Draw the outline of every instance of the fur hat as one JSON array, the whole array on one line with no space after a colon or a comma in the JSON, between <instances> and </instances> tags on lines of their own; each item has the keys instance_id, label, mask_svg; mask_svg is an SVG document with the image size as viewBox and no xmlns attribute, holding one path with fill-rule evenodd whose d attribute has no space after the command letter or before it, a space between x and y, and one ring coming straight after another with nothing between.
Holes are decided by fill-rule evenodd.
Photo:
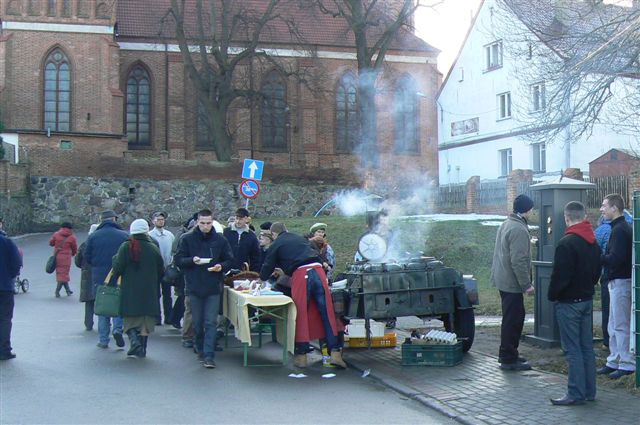
<instances>
[{"instance_id":1,"label":"fur hat","mask_svg":"<svg viewBox=\"0 0 640 425\"><path fill-rule=\"evenodd\" d=\"M144 219L136 219L131 223L130 228L130 233L131 235L148 233L149 231L149 226L148 222Z\"/></svg>"},{"instance_id":2,"label":"fur hat","mask_svg":"<svg viewBox=\"0 0 640 425\"><path fill-rule=\"evenodd\" d=\"M513 204L513 213L525 213L531 210L534 206L534 202L531 198L526 195L520 194L514 199Z\"/></svg>"}]
</instances>

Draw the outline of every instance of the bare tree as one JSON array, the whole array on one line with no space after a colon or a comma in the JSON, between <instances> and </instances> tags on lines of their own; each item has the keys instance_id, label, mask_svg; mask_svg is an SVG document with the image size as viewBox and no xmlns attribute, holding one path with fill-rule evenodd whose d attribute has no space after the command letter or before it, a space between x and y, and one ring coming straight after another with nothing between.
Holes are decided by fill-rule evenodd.
<instances>
[{"instance_id":1,"label":"bare tree","mask_svg":"<svg viewBox=\"0 0 640 425\"><path fill-rule=\"evenodd\" d=\"M239 68L244 64L256 60L268 63L280 70L286 76L296 74L283 63L260 47L275 25L284 23L290 34L292 43L300 42L294 22L285 11L290 0L265 0L260 10L247 8L245 2L232 0L171 0L171 7L167 14L172 20L175 27L175 37L179 45L188 75L194 84L199 102L204 108L206 124L211 134L218 160L229 161L232 155L232 136L229 131L228 116L233 103L238 99L248 99L252 101L260 96L260 92L253 87L251 75L239 77Z\"/></svg>"},{"instance_id":2,"label":"bare tree","mask_svg":"<svg viewBox=\"0 0 640 425\"><path fill-rule=\"evenodd\" d=\"M531 66L519 68L515 78L522 82L525 89L532 83L544 82L544 109L538 114L522 114L530 139L548 141L560 139L571 143L591 135L595 125L601 124L615 128L616 132L634 134L640 129L640 9L635 1L633 7L626 7L597 0L572 1L564 0L497 0L499 27L504 29L505 49L510 49L510 56L531 59ZM513 25L515 19L525 25Z\"/></svg>"},{"instance_id":3,"label":"bare tree","mask_svg":"<svg viewBox=\"0 0 640 425\"><path fill-rule=\"evenodd\" d=\"M389 7L390 2L383 2L376 0L307 0L306 2L315 5L321 12L337 18L344 19L354 36L357 59L358 77L358 107L360 124L362 160L365 166L376 166L378 162L378 153L376 145L377 137L377 124L375 103L376 87L376 81L382 69L388 51L402 28L410 29L413 14L420 3L414 0L403 0L394 3L395 7Z\"/></svg>"}]
</instances>

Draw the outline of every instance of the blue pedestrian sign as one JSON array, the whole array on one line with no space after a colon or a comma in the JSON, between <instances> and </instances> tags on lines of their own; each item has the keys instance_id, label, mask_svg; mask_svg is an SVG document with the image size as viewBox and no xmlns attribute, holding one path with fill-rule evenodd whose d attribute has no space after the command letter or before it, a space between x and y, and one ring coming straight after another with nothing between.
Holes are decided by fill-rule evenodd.
<instances>
[{"instance_id":1,"label":"blue pedestrian sign","mask_svg":"<svg viewBox=\"0 0 640 425\"><path fill-rule=\"evenodd\" d=\"M245 180L241 183L240 188L241 194L244 198L249 199L255 199L260 192L260 186L258 182L254 180Z\"/></svg>"},{"instance_id":2,"label":"blue pedestrian sign","mask_svg":"<svg viewBox=\"0 0 640 425\"><path fill-rule=\"evenodd\" d=\"M264 161L257 160L251 159L244 159L242 174L242 179L250 179L258 181L262 180L262 178L264 167Z\"/></svg>"}]
</instances>

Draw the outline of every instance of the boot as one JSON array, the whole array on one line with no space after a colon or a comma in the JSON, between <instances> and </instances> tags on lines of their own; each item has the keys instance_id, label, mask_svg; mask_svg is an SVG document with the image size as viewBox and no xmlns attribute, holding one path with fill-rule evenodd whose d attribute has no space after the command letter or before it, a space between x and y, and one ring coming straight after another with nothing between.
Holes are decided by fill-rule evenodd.
<instances>
[{"instance_id":1,"label":"boot","mask_svg":"<svg viewBox=\"0 0 640 425\"><path fill-rule=\"evenodd\" d=\"M73 292L70 288L68 282L64 282L63 285L65 289L67 296L69 296L73 294Z\"/></svg>"},{"instance_id":2,"label":"boot","mask_svg":"<svg viewBox=\"0 0 640 425\"><path fill-rule=\"evenodd\" d=\"M58 298L60 297L60 291L62 288L62 283L58 282L56 288L55 293L55 297Z\"/></svg>"},{"instance_id":3,"label":"boot","mask_svg":"<svg viewBox=\"0 0 640 425\"><path fill-rule=\"evenodd\" d=\"M130 340L130 349L127 353L128 356L142 357L143 351L142 344L139 333L138 329L132 329L127 330L127 335Z\"/></svg>"},{"instance_id":4,"label":"boot","mask_svg":"<svg viewBox=\"0 0 640 425\"><path fill-rule=\"evenodd\" d=\"M330 364L340 368L345 369L348 367L342 358L342 354L340 350L335 349L331 351L331 355Z\"/></svg>"},{"instance_id":5,"label":"boot","mask_svg":"<svg viewBox=\"0 0 640 425\"><path fill-rule=\"evenodd\" d=\"M148 336L141 336L142 354L141 358L142 357L146 357L147 344L148 340Z\"/></svg>"},{"instance_id":6,"label":"boot","mask_svg":"<svg viewBox=\"0 0 640 425\"><path fill-rule=\"evenodd\" d=\"M295 354L294 357L294 366L298 367L299 368L306 368L307 366L307 355L305 354Z\"/></svg>"}]
</instances>

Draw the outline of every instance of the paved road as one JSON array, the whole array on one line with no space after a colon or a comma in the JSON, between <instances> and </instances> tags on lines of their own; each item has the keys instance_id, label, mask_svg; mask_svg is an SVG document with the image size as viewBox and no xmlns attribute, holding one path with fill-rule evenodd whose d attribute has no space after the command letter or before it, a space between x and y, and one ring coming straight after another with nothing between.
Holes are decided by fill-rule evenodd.
<instances>
[{"instance_id":1,"label":"paved road","mask_svg":"<svg viewBox=\"0 0 640 425\"><path fill-rule=\"evenodd\" d=\"M341 371L334 379L322 379L321 374L327 372L319 364L309 369L305 379L288 378L293 367L243 368L240 349L227 349L216 358L218 369L205 370L190 351L181 347L178 332L172 328L160 327L149 341L148 359L127 359L122 349L101 350L96 347L97 333L85 331L82 321L84 305L78 302L79 271L73 266L71 287L76 293L70 297L53 298L54 278L43 271L45 261L51 250L47 245L48 235L33 235L16 240L25 253L25 268L22 274L31 280L29 293L17 295L12 343L18 359L0 363L0 424L33 423L69 424L198 423L286 423L449 424L453 421L404 396L390 390L353 370ZM280 353L278 345L259 353L277 359Z\"/></svg>"}]
</instances>

